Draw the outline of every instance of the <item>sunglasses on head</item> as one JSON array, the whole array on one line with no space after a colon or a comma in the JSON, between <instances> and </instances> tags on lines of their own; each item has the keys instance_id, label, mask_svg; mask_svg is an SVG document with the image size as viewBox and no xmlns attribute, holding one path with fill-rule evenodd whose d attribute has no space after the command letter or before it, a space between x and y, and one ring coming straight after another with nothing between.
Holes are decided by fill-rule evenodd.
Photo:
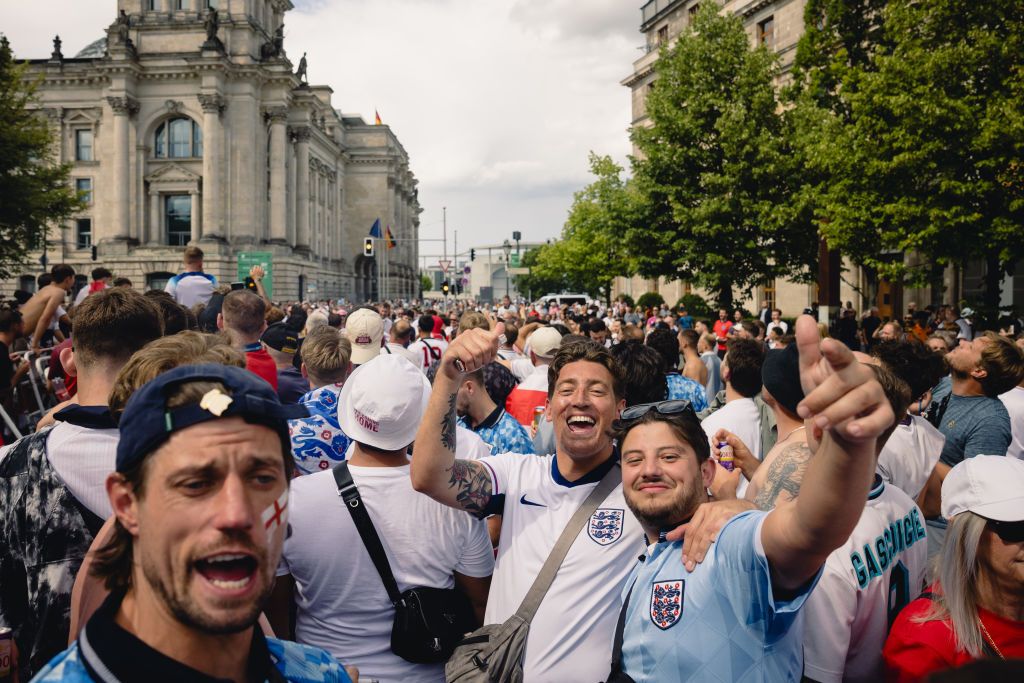
<instances>
[{"instance_id":1,"label":"sunglasses on head","mask_svg":"<svg viewBox=\"0 0 1024 683\"><path fill-rule=\"evenodd\" d=\"M684 413L688 413L696 419L696 413L689 400L682 399L675 399L652 403L640 404L628 407L621 412L620 419L626 421L638 419L642 417L652 410L664 415L671 415Z\"/></svg>"},{"instance_id":2,"label":"sunglasses on head","mask_svg":"<svg viewBox=\"0 0 1024 683\"><path fill-rule=\"evenodd\" d=\"M1004 543L1015 543L1024 542L1024 521L1009 522L992 520L988 520L988 524Z\"/></svg>"}]
</instances>

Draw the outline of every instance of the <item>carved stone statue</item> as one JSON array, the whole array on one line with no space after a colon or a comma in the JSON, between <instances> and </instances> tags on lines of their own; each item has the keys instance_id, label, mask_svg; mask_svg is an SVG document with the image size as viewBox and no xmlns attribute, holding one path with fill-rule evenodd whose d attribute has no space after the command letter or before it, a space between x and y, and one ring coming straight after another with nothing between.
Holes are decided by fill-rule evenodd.
<instances>
[{"instance_id":1,"label":"carved stone statue","mask_svg":"<svg viewBox=\"0 0 1024 683\"><path fill-rule=\"evenodd\" d=\"M130 20L124 9L121 9L116 21L116 33L120 44L128 46L131 42L129 36Z\"/></svg>"},{"instance_id":2,"label":"carved stone statue","mask_svg":"<svg viewBox=\"0 0 1024 683\"><path fill-rule=\"evenodd\" d=\"M283 25L278 27L272 40L265 42L261 47L261 59L265 60L281 56L283 52L284 29Z\"/></svg>"},{"instance_id":3,"label":"carved stone statue","mask_svg":"<svg viewBox=\"0 0 1024 683\"><path fill-rule=\"evenodd\" d=\"M206 38L207 42L212 43L216 41L219 27L219 20L218 11L215 9L210 9L207 13L204 22L204 26L206 34Z\"/></svg>"},{"instance_id":4,"label":"carved stone statue","mask_svg":"<svg viewBox=\"0 0 1024 683\"><path fill-rule=\"evenodd\" d=\"M300 80L300 84L308 84L307 67L307 59L305 51L299 62L298 68L296 74Z\"/></svg>"},{"instance_id":5,"label":"carved stone statue","mask_svg":"<svg viewBox=\"0 0 1024 683\"><path fill-rule=\"evenodd\" d=\"M64 59L64 57L61 50L62 42L58 34L53 40L53 51L51 55L51 59L59 61Z\"/></svg>"}]
</instances>

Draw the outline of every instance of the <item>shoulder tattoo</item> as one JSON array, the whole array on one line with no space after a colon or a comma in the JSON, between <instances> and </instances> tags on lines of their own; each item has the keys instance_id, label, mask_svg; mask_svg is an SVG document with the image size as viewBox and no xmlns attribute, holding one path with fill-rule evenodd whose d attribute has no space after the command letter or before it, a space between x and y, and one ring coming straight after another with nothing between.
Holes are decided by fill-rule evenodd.
<instances>
[{"instance_id":1,"label":"shoulder tattoo","mask_svg":"<svg viewBox=\"0 0 1024 683\"><path fill-rule=\"evenodd\" d=\"M766 480L754 499L754 503L759 510L769 511L774 508L781 497L787 501L794 500L797 496L812 453L806 443L799 442L787 446L773 461L768 469Z\"/></svg>"},{"instance_id":2,"label":"shoulder tattoo","mask_svg":"<svg viewBox=\"0 0 1024 683\"><path fill-rule=\"evenodd\" d=\"M456 459L449 470L450 474L449 487L456 489L456 499L462 509L479 517L484 517L483 512L490 500L492 494L491 487L491 479L483 465L474 461Z\"/></svg>"}]
</instances>

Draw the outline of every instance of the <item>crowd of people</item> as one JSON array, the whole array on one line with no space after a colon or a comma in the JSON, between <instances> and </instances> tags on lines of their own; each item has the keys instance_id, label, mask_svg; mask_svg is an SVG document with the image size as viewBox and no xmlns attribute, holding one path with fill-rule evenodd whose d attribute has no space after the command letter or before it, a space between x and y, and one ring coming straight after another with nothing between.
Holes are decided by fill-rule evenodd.
<instances>
[{"instance_id":1,"label":"crowd of people","mask_svg":"<svg viewBox=\"0 0 1024 683\"><path fill-rule=\"evenodd\" d=\"M12 681L537 681L951 681L1024 679L1024 340L1016 320L984 329L968 308L930 307L894 321L844 307L830 325L763 306L756 316L723 309L706 321L682 308L637 309L627 301L566 305L540 303L276 301L267 295L259 266L241 283L221 283L204 271L202 250L187 247L182 271L163 290L142 292L100 266L77 292L74 268L58 265L0 310L0 396L23 436L8 427L0 454L0 629L12 632ZM26 382L37 382L49 400L30 425L17 398ZM41 376L27 365L49 360Z\"/></svg>"}]
</instances>

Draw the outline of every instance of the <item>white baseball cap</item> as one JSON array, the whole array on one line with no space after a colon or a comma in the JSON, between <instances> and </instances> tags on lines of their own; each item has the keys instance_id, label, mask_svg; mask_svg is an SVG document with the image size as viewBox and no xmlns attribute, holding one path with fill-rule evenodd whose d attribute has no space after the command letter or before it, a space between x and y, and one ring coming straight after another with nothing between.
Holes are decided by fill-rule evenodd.
<instances>
[{"instance_id":1,"label":"white baseball cap","mask_svg":"<svg viewBox=\"0 0 1024 683\"><path fill-rule=\"evenodd\" d=\"M383 450L397 450L407 446L413 442L430 396L430 384L423 372L403 357L396 355L378 356L372 360L361 364L345 382L340 393L338 408L339 425L345 434L355 441Z\"/></svg>"},{"instance_id":2,"label":"white baseball cap","mask_svg":"<svg viewBox=\"0 0 1024 683\"><path fill-rule=\"evenodd\" d=\"M364 308L354 312L348 317L344 331L352 345L351 362L355 365L361 365L377 357L380 353L382 339L384 335L384 325L381 315L372 309Z\"/></svg>"},{"instance_id":3,"label":"white baseball cap","mask_svg":"<svg viewBox=\"0 0 1024 683\"><path fill-rule=\"evenodd\" d=\"M529 336L528 341L531 351L537 356L541 358L549 359L553 357L557 351L561 343L562 335L555 327L541 327L535 331Z\"/></svg>"},{"instance_id":4,"label":"white baseball cap","mask_svg":"<svg viewBox=\"0 0 1024 683\"><path fill-rule=\"evenodd\" d=\"M961 512L969 511L990 520L1006 522L1024 521L1024 461L1013 457L997 455L979 455L967 459L953 467L943 481L941 489L941 510L943 517L948 519Z\"/></svg>"}]
</instances>

